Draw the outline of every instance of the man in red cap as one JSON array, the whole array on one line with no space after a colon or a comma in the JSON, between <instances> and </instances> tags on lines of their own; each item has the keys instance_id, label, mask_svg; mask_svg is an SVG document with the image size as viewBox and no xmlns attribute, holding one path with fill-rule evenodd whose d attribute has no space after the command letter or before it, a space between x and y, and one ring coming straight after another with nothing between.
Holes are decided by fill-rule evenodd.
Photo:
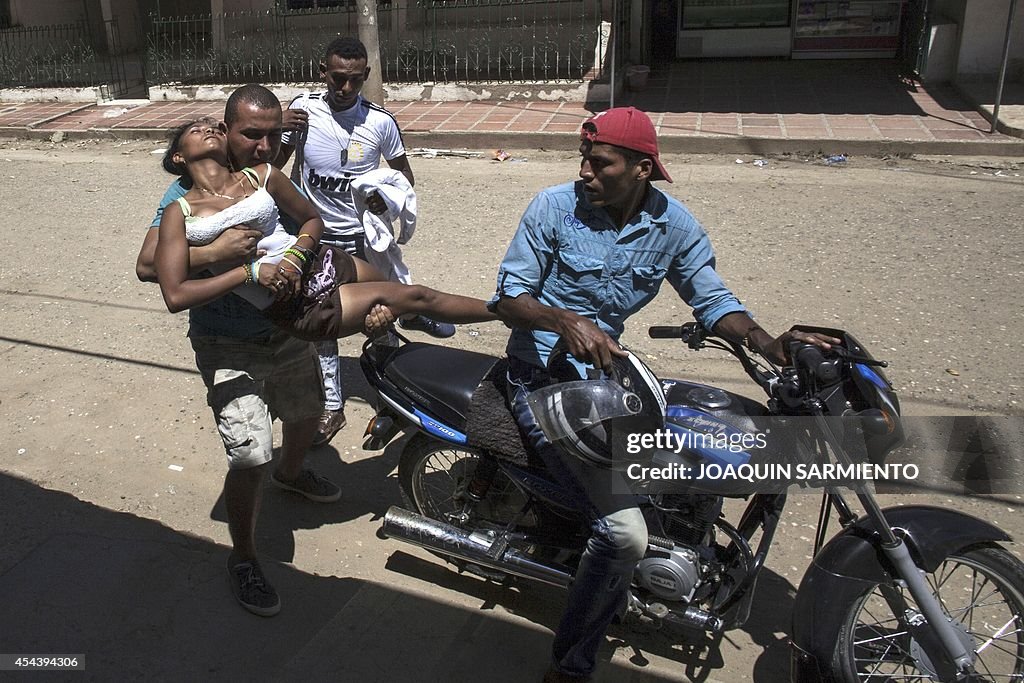
<instances>
[{"instance_id":1,"label":"man in red cap","mask_svg":"<svg viewBox=\"0 0 1024 683\"><path fill-rule=\"evenodd\" d=\"M562 338L577 361L608 369L614 356L625 356L617 341L628 318L653 299L666 278L706 328L781 362L790 338L826 347L839 340L792 331L776 338L761 329L715 272L715 257L705 231L681 203L652 185L651 181L672 181L660 158L655 128L646 114L632 107L606 110L583 123L581 135L579 180L541 191L527 208L498 273L497 292L489 305L513 330L507 345L509 394L520 430L590 523L592 532L582 556L554 642L552 664L544 679L546 683L589 680L607 626L616 614L624 611L633 569L647 551L647 527L633 497L611 492L627 490L615 471L588 466L547 442L526 402L529 392L548 383L547 361L555 342Z\"/></svg>"}]
</instances>

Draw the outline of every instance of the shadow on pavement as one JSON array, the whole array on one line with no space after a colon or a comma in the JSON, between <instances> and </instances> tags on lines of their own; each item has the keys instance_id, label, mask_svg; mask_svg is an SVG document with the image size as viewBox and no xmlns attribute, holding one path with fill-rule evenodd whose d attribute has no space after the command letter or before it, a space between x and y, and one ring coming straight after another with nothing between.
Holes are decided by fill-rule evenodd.
<instances>
[{"instance_id":1,"label":"shadow on pavement","mask_svg":"<svg viewBox=\"0 0 1024 683\"><path fill-rule=\"evenodd\" d=\"M556 628L565 604L565 594L563 590L526 580L512 579L501 585L458 570L440 558L426 560L398 550L388 558L386 569L480 600L480 610L504 610L552 631ZM714 638L699 633L668 630L644 631L635 626L611 625L599 655L599 672L607 668L615 649L631 650L630 662L642 670L650 661L647 655L654 655L680 664L680 680L698 682L712 680L723 680L721 671L727 664L721 651L722 641L730 639L730 633ZM762 650L754 665L752 680L762 682L789 681L790 652L788 642L789 622L796 591L789 581L768 569L762 569L751 615L743 629ZM634 673L631 681L647 680Z\"/></svg>"},{"instance_id":2,"label":"shadow on pavement","mask_svg":"<svg viewBox=\"0 0 1024 683\"><path fill-rule=\"evenodd\" d=\"M282 594L282 613L268 620L244 612L231 597L224 569L228 548L132 514L111 511L9 475L0 474L0 649L5 653L83 654L87 671L69 674L77 680L336 680L360 682L491 681L498 683L539 680L546 666L550 634L482 610L470 610L352 577L314 576L284 564L265 562L266 573ZM648 681L671 680L607 663L598 681Z\"/></svg>"},{"instance_id":3,"label":"shadow on pavement","mask_svg":"<svg viewBox=\"0 0 1024 683\"><path fill-rule=\"evenodd\" d=\"M380 452L359 451L358 460L347 462L341 458L339 452L330 444L312 449L306 456L305 464L319 474L325 476L340 487L342 492L340 500L331 504L294 504L302 498L294 493L278 489L269 482L269 469L264 478L264 489L256 533L256 544L261 555L282 562L292 562L295 554L294 531L301 529L316 529L324 526L338 524L369 515L373 521L382 518L390 506L402 504L397 478L390 474L396 467L406 439L400 436ZM227 524L227 517L222 490L210 511L210 519ZM280 457L280 448L274 448L275 460ZM358 429L351 422L346 429ZM280 429L280 422L275 422L274 429Z\"/></svg>"},{"instance_id":4,"label":"shadow on pavement","mask_svg":"<svg viewBox=\"0 0 1024 683\"><path fill-rule=\"evenodd\" d=\"M785 60L737 58L733 59L673 61L655 67L643 92L625 92L619 105L632 105L649 112L690 112L732 114L837 114L921 115L926 113L921 104L932 99L946 109L960 111L974 109L953 87L939 86L924 88L907 78L898 60Z\"/></svg>"}]
</instances>

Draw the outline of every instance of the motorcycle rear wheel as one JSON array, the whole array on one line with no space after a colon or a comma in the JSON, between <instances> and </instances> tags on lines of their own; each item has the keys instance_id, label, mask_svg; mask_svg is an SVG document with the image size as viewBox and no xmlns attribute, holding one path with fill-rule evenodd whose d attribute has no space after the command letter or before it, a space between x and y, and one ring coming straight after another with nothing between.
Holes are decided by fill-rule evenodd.
<instances>
[{"instance_id":1,"label":"motorcycle rear wheel","mask_svg":"<svg viewBox=\"0 0 1024 683\"><path fill-rule=\"evenodd\" d=\"M417 433L406 447L400 457L398 472L400 487L404 500L419 514L460 527L477 526L481 521L504 526L526 502L526 497L501 471L497 472L484 501L473 503L467 494L467 488L482 456L479 452L432 439ZM472 517L471 521L464 518L468 511Z\"/></svg>"},{"instance_id":2,"label":"motorcycle rear wheel","mask_svg":"<svg viewBox=\"0 0 1024 683\"><path fill-rule=\"evenodd\" d=\"M1001 547L985 546L961 551L950 556L932 573L926 575L926 579L968 649L975 652L975 668L985 681L1023 680L1024 676L1024 565ZM939 680L928 657L892 612L876 585L847 609L832 662L833 670L826 679L849 683L858 682ZM916 610L916 604L908 592L898 586L910 608Z\"/></svg>"}]
</instances>

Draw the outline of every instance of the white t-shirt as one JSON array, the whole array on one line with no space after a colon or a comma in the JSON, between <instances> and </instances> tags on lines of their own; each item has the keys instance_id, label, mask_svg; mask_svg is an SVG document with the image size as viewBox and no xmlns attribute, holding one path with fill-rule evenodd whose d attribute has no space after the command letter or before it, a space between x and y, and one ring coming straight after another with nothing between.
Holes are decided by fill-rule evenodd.
<instances>
[{"instance_id":1,"label":"white t-shirt","mask_svg":"<svg viewBox=\"0 0 1024 683\"><path fill-rule=\"evenodd\" d=\"M303 94L292 101L288 108L303 109L308 112L308 128L304 142L295 133L289 132L282 136L282 144L296 145L296 155L292 176L316 207L325 224L325 241L330 242L332 236L351 235L363 231L349 186L352 179L379 167L381 158L392 160L406 153L395 117L385 109L360 97L351 108L335 113L327 103L324 92Z\"/></svg>"}]
</instances>

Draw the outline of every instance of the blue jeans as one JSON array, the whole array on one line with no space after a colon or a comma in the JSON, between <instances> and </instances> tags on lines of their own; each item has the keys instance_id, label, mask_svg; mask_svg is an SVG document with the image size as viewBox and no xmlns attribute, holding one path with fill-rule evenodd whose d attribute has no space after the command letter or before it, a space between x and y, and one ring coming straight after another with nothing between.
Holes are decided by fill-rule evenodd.
<instances>
[{"instance_id":1,"label":"blue jeans","mask_svg":"<svg viewBox=\"0 0 1024 683\"><path fill-rule=\"evenodd\" d=\"M633 495L613 494L613 482L623 475L612 470L594 467L564 452L547 441L537 424L527 402L529 391L547 384L544 371L510 357L508 379L512 412L529 444L540 457L574 504L590 521L591 533L569 592L567 606L556 632L553 647L553 664L555 669L567 675L586 676L593 672L599 647L614 616L624 608L634 568L646 552L648 537L646 524Z\"/></svg>"},{"instance_id":2,"label":"blue jeans","mask_svg":"<svg viewBox=\"0 0 1024 683\"><path fill-rule=\"evenodd\" d=\"M333 339L314 343L319 361L324 395L324 409L335 411L340 410L344 407L345 399L341 379L338 341ZM333 236L325 235L320 242L341 248L348 253L358 258L365 260L365 236L361 233L351 235Z\"/></svg>"}]
</instances>

